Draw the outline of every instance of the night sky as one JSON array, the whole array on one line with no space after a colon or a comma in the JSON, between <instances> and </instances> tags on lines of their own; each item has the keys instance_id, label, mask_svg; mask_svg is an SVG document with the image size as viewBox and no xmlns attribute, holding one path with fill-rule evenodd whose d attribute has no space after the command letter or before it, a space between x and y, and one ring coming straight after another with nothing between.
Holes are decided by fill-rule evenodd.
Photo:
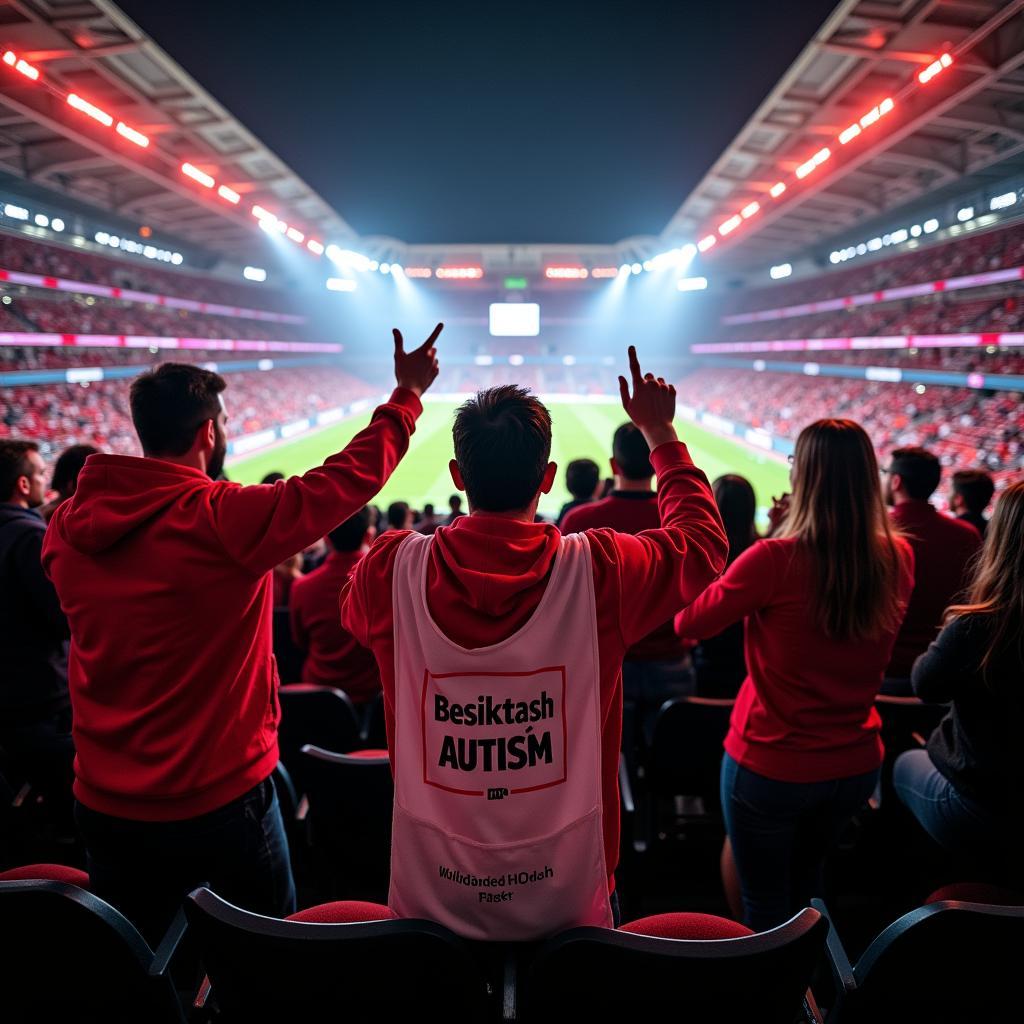
<instances>
[{"instance_id":1,"label":"night sky","mask_svg":"<svg viewBox=\"0 0 1024 1024\"><path fill-rule=\"evenodd\" d=\"M205 88L328 200L359 233L390 235L408 242L545 242L610 243L634 234L657 234L831 11L836 0L678 0L674 2L446 3L263 2L121 0L120 6Z\"/></svg>"}]
</instances>

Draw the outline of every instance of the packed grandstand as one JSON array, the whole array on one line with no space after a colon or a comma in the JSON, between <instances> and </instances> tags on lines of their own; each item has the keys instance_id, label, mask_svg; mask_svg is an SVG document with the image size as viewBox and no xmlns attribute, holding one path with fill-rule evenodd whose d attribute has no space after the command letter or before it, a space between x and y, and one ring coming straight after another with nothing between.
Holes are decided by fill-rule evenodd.
<instances>
[{"instance_id":1,"label":"packed grandstand","mask_svg":"<svg viewBox=\"0 0 1024 1024\"><path fill-rule=\"evenodd\" d=\"M879 46L889 100L863 86L850 36L881 15L840 3L823 40L812 42L661 235L604 246L426 246L358 236L273 153L275 176L238 196L244 166L184 126L192 163L156 147L171 200L139 201L137 223L62 177L43 192L4 169L0 178L0 485L0 608L0 630L18 681L0 684L0 913L28 951L0 964L14 1019L92 1019L110 977L112 1020L284 1020L367 980L381 987L387 957L416 980L408 992L349 995L354 1020L429 1007L479 1020L560 1019L581 1007L598 1020L687 991L704 1021L1008 1020L1007 966L1024 933L1019 735L1024 429L1024 170L1018 129L1005 149L983 141L1024 111L1016 62L1001 71L980 56L997 39L1020 57L1021 4L979 3L947 46L909 14ZM77 111L61 61L40 44L2 50L1 76L22 75ZM262 880L225 857L202 860L203 828L227 849L244 820L260 829ZM769 115L795 81L819 91L819 117L808 130ZM0 106L62 142L61 125L0 78ZM930 127L967 155L958 172L907 147ZM135 182L133 156L68 130L68 138ZM98 952L44 997L75 945L135 958L111 967ZM894 177L886 162L919 168L882 204L868 178ZM572 804L516 802L585 775ZM439 792L486 798L487 812L453 811ZM547 722L561 717L592 731L575 746ZM110 32L143 33L98 0ZM600 973L621 974L622 993L590 991ZM114 78L140 75L113 50L105 68ZM152 884L143 849L179 881ZM770 126L778 153L746 144ZM422 759L395 756L402 741L422 744ZM214 102L177 68L195 102ZM34 672L49 681L42 698L26 685ZM930 79L947 92L930 114ZM567 677L591 687L578 705ZM147 561L164 544L169 568Z\"/></svg>"}]
</instances>

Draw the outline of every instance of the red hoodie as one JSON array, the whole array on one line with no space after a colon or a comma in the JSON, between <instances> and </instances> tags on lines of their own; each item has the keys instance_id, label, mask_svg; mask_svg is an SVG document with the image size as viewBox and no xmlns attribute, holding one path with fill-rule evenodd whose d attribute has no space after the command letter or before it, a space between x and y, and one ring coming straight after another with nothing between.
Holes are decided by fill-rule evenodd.
<instances>
[{"instance_id":1,"label":"red hoodie","mask_svg":"<svg viewBox=\"0 0 1024 1024\"><path fill-rule=\"evenodd\" d=\"M627 649L698 596L723 569L729 546L706 475L694 466L683 443L665 443L650 454L659 482L658 498L662 527L630 535L606 529L588 530L592 557L598 625L602 730L602 783L606 863L611 874L618 861L619 817L617 770L621 736L621 664ZM475 512L434 533L426 582L429 613L452 641L468 649L497 644L521 628L534 612L544 592L560 541L560 530L552 524L525 523ZM360 644L373 650L381 670L389 747L393 753L394 715L394 627L392 609L392 576L396 551L408 531L393 531L382 536L360 562L341 595L342 623Z\"/></svg>"},{"instance_id":2,"label":"red hoodie","mask_svg":"<svg viewBox=\"0 0 1024 1024\"><path fill-rule=\"evenodd\" d=\"M271 646L272 568L337 527L377 493L404 454L422 405L412 392L398 388L361 433L322 466L273 485L244 486L210 480L203 472L160 460L101 454L88 458L74 497L60 506L51 521L43 546L43 566L56 588L72 634L69 669L76 761L75 796L89 808L113 816L146 821L178 820L202 815L235 799L268 776L278 761L278 677Z\"/></svg>"}]
</instances>

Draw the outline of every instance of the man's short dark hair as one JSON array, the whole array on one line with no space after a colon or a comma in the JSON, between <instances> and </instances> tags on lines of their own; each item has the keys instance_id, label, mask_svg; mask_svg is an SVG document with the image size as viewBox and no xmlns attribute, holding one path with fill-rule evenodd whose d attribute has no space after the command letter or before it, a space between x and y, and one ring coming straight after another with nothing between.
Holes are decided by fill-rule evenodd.
<instances>
[{"instance_id":1,"label":"man's short dark hair","mask_svg":"<svg viewBox=\"0 0 1024 1024\"><path fill-rule=\"evenodd\" d=\"M270 471L260 481L261 484L270 485L274 484L285 479L284 473L277 471Z\"/></svg>"},{"instance_id":2,"label":"man's short dark hair","mask_svg":"<svg viewBox=\"0 0 1024 1024\"><path fill-rule=\"evenodd\" d=\"M70 446L62 452L55 464L51 484L52 488L62 495L72 493L76 485L78 476L84 466L86 459L93 454L97 454L101 451L94 446L86 444Z\"/></svg>"},{"instance_id":3,"label":"man's short dark hair","mask_svg":"<svg viewBox=\"0 0 1024 1024\"><path fill-rule=\"evenodd\" d=\"M988 472L980 469L969 469L955 472L952 478L952 487L953 493L959 496L970 513L980 515L988 505L991 500L995 490L994 480Z\"/></svg>"},{"instance_id":4,"label":"man's short dark hair","mask_svg":"<svg viewBox=\"0 0 1024 1024\"><path fill-rule=\"evenodd\" d=\"M453 511L461 507L462 501L461 496L457 494L452 494L449 498L448 502L449 506Z\"/></svg>"},{"instance_id":5,"label":"man's short dark hair","mask_svg":"<svg viewBox=\"0 0 1024 1024\"><path fill-rule=\"evenodd\" d=\"M388 526L393 529L405 530L410 506L407 502L401 501L391 503L388 507L386 515Z\"/></svg>"},{"instance_id":6,"label":"man's short dark hair","mask_svg":"<svg viewBox=\"0 0 1024 1024\"><path fill-rule=\"evenodd\" d=\"M32 475L32 468L28 458L29 452L39 452L39 446L36 442L25 440L1 440L0 445L0 501L9 501L14 495L15 488L20 477Z\"/></svg>"},{"instance_id":7,"label":"man's short dark hair","mask_svg":"<svg viewBox=\"0 0 1024 1024\"><path fill-rule=\"evenodd\" d=\"M600 478L600 471L597 463L590 459L575 459L568 464L565 475L566 486L573 498L579 500L584 500L594 497Z\"/></svg>"},{"instance_id":8,"label":"man's short dark hair","mask_svg":"<svg viewBox=\"0 0 1024 1024\"><path fill-rule=\"evenodd\" d=\"M457 409L453 432L455 456L472 509L493 512L519 511L526 508L539 491L549 459L551 443L551 420L547 408L525 388L509 384L479 392Z\"/></svg>"},{"instance_id":9,"label":"man's short dark hair","mask_svg":"<svg viewBox=\"0 0 1024 1024\"><path fill-rule=\"evenodd\" d=\"M922 447L907 447L894 450L891 457L889 469L890 474L901 476L902 489L914 500L927 500L937 488L941 478L941 466L937 457Z\"/></svg>"},{"instance_id":10,"label":"man's short dark hair","mask_svg":"<svg viewBox=\"0 0 1024 1024\"><path fill-rule=\"evenodd\" d=\"M621 475L632 481L648 479L654 475L654 470L650 460L650 449L641 431L632 423L625 423L617 428L613 436L612 454Z\"/></svg>"},{"instance_id":11,"label":"man's short dark hair","mask_svg":"<svg viewBox=\"0 0 1024 1024\"><path fill-rule=\"evenodd\" d=\"M431 503L425 503L422 512L423 516L432 516L434 513L434 505Z\"/></svg>"},{"instance_id":12,"label":"man's short dark hair","mask_svg":"<svg viewBox=\"0 0 1024 1024\"><path fill-rule=\"evenodd\" d=\"M333 530L328 533L329 542L334 549L341 552L353 552L359 549L371 524L371 510L369 506L365 506Z\"/></svg>"},{"instance_id":13,"label":"man's short dark hair","mask_svg":"<svg viewBox=\"0 0 1024 1024\"><path fill-rule=\"evenodd\" d=\"M165 363L133 380L130 391L130 405L133 422L144 453L149 456L182 455L191 448L197 431L206 420L216 419L222 409L218 397L226 386L225 380L218 374L191 364Z\"/></svg>"}]
</instances>

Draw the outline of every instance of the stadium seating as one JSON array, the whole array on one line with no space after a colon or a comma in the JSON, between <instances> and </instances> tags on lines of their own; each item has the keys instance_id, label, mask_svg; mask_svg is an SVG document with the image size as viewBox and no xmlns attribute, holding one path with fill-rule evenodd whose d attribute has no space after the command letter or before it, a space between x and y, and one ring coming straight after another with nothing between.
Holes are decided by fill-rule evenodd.
<instances>
[{"instance_id":1,"label":"stadium seating","mask_svg":"<svg viewBox=\"0 0 1024 1024\"><path fill-rule=\"evenodd\" d=\"M756 935L737 924L704 915L665 915L616 930L577 928L547 940L525 970L522 986L525 1019L543 1021L637 1019L638 1014L662 1015L668 1006L684 1020L770 1024L789 1024L800 1017L815 968L823 952L828 925L823 916L809 907L781 926ZM806 1009L810 1020L816 1019L811 998ZM651 930L656 935L632 933L637 927Z\"/></svg>"},{"instance_id":2,"label":"stadium seating","mask_svg":"<svg viewBox=\"0 0 1024 1024\"><path fill-rule=\"evenodd\" d=\"M961 1024L966 1021L998 1021L1011 1019L1019 1009L1019 990L1016 984L1020 948L1024 939L1024 908L947 900L932 903L907 913L877 935L853 967L834 927L829 933L828 950L837 996L827 1018L829 1022L887 1024L911 1020L925 1020L939 1024ZM828 910L816 899L812 905L827 917Z\"/></svg>"},{"instance_id":3,"label":"stadium seating","mask_svg":"<svg viewBox=\"0 0 1024 1024\"><path fill-rule=\"evenodd\" d=\"M292 920L281 921L247 913L221 900L207 889L199 889L186 898L185 913L212 986L212 997L224 1022L318 1020L329 1007L331 1015L352 1023L396 1019L447 1020L495 1020L500 1013L501 969L487 976L467 944L446 929L431 922L404 920L351 921L363 911L377 914L375 907L337 905L301 912Z\"/></svg>"},{"instance_id":4,"label":"stadium seating","mask_svg":"<svg viewBox=\"0 0 1024 1024\"><path fill-rule=\"evenodd\" d=\"M301 749L308 744L338 753L346 753L360 748L361 740L358 717L350 698L343 691L331 687L300 683L282 686L278 690L281 709L279 740L282 760L290 771L300 792L305 792L303 776L305 762L300 756Z\"/></svg>"},{"instance_id":5,"label":"stadium seating","mask_svg":"<svg viewBox=\"0 0 1024 1024\"><path fill-rule=\"evenodd\" d=\"M60 1020L118 1024L134 1024L140 1020L181 1024L185 1020L167 967L184 933L184 919L180 914L154 953L133 925L113 908L90 893L65 881L43 880L0 881L0 914L6 939L0 961L0 1017L11 1022Z\"/></svg>"}]
</instances>

